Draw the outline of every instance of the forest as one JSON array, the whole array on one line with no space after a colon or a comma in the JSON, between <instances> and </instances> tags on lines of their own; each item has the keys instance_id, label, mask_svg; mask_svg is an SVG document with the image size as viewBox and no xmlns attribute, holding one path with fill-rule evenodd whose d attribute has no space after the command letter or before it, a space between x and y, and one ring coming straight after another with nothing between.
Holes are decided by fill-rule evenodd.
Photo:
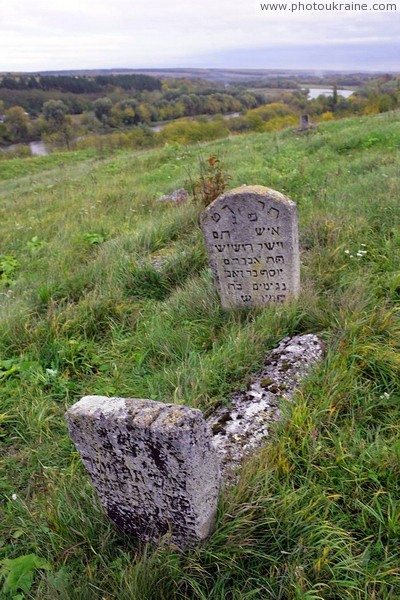
<instances>
[{"instance_id":1,"label":"forest","mask_svg":"<svg viewBox=\"0 0 400 600\"><path fill-rule=\"evenodd\" d=\"M92 75L4 74L0 77L0 149L12 145L12 152L0 152L0 158L30 155L29 141L42 140L48 144L69 150L92 147L103 149L121 147L148 148L170 142L191 143L215 139L246 132L274 131L297 125L300 114L307 113L314 123L356 115L374 114L393 110L400 105L400 79L399 75L331 74L320 76L286 74L244 78L220 81L189 77L165 77L130 73L126 74L96 74ZM332 95L320 95L312 100L308 98L309 88L316 87L331 87ZM338 87L345 87L354 93L347 98L338 93Z\"/></svg>"}]
</instances>

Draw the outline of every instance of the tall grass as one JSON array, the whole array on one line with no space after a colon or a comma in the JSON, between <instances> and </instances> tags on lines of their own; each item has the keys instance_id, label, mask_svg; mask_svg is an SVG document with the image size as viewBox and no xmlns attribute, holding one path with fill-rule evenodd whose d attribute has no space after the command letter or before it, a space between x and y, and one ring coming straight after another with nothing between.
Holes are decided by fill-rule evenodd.
<instances>
[{"instance_id":1,"label":"tall grass","mask_svg":"<svg viewBox=\"0 0 400 600\"><path fill-rule=\"evenodd\" d=\"M108 157L75 153L68 162L60 155L7 163L0 196L0 253L17 259L11 285L0 288L0 476L2 500L0 506L0 560L34 554L49 561L50 571L37 569L27 598L46 599L282 599L394 599L399 597L399 400L400 360L399 151L398 114L327 123L303 138L290 130L274 135L254 134L197 146L171 145L147 152L125 151ZM206 413L245 383L282 336L317 332L326 341L327 353L322 365L312 373L292 403L283 404L284 418L275 428L271 443L244 465L237 486L222 493L216 531L205 544L184 553L162 546L143 546L115 530L102 511L65 427L64 410L86 393L150 398L198 406ZM213 154L223 157L233 186L258 183L283 191L299 204L302 286L300 298L286 306L246 311L222 311L210 274L198 222L201 207L193 203L178 207L156 202L159 195L186 184L187 171L196 174L200 158Z\"/></svg>"}]
</instances>

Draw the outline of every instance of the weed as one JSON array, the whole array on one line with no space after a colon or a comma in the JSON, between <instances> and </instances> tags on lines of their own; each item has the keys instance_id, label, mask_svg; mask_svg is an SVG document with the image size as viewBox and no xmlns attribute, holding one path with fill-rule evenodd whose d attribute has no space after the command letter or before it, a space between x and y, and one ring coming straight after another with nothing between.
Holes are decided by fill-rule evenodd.
<instances>
[{"instance_id":1,"label":"weed","mask_svg":"<svg viewBox=\"0 0 400 600\"><path fill-rule=\"evenodd\" d=\"M8 286L12 285L13 281L13 275L15 271L19 266L17 259L13 256L7 255L0 255L0 282Z\"/></svg>"},{"instance_id":2,"label":"weed","mask_svg":"<svg viewBox=\"0 0 400 600\"><path fill-rule=\"evenodd\" d=\"M206 161L200 158L200 172L198 178L193 181L189 174L190 187L194 200L205 206L209 204L226 190L228 183L231 178L226 171L225 167L220 158L215 155L210 155Z\"/></svg>"},{"instance_id":3,"label":"weed","mask_svg":"<svg viewBox=\"0 0 400 600\"><path fill-rule=\"evenodd\" d=\"M32 553L12 559L5 559L0 562L1 567L0 572L0 576L5 579L2 590L6 597L11 597L15 600L23 600L24 596L20 594L14 595L14 593L20 591L24 593L28 593L32 587L35 570L50 570L51 566L46 560Z\"/></svg>"},{"instance_id":4,"label":"weed","mask_svg":"<svg viewBox=\"0 0 400 600\"><path fill-rule=\"evenodd\" d=\"M32 361L21 358L16 358L14 359L10 359L0 360L0 382L8 378L19 376L31 373L33 369L37 369L39 365L36 361Z\"/></svg>"},{"instance_id":5,"label":"weed","mask_svg":"<svg viewBox=\"0 0 400 600\"><path fill-rule=\"evenodd\" d=\"M39 253L39 251L47 244L43 241L40 241L38 237L39 236L34 236L27 242L27 246L30 251L31 255L34 256Z\"/></svg>"},{"instance_id":6,"label":"weed","mask_svg":"<svg viewBox=\"0 0 400 600\"><path fill-rule=\"evenodd\" d=\"M100 233L92 232L88 232L83 234L83 241L89 245L103 244L106 240L106 236Z\"/></svg>"}]
</instances>

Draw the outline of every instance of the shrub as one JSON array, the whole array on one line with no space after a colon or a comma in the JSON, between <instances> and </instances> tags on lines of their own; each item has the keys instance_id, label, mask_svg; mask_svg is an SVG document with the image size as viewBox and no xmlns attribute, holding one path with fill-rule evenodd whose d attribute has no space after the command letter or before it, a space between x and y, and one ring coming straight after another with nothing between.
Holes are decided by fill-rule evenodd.
<instances>
[{"instance_id":1,"label":"shrub","mask_svg":"<svg viewBox=\"0 0 400 600\"><path fill-rule=\"evenodd\" d=\"M218 157L212 154L206 161L200 160L200 174L198 179L194 181L191 178L189 173L190 182L189 185L191 189L194 200L200 202L206 206L224 192L230 178L225 169L224 165Z\"/></svg>"}]
</instances>

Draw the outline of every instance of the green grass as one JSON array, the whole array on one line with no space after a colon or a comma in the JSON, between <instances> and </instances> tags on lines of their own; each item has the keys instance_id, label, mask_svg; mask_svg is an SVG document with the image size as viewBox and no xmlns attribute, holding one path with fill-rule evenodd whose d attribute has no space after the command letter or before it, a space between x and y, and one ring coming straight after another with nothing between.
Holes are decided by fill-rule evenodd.
<instances>
[{"instance_id":1,"label":"green grass","mask_svg":"<svg viewBox=\"0 0 400 600\"><path fill-rule=\"evenodd\" d=\"M48 562L51 570L36 568L30 591L5 594L40 600L69 599L146 600L399 599L400 467L399 407L400 357L400 205L400 114L393 114L327 123L304 137L292 132L238 136L191 148L177 144L146 152L119 152L107 157L81 152L2 162L0 201L0 255L15 258L17 265L0 286L0 561L33 554ZM284 407L285 419L276 426L271 443L244 466L239 484L221 496L216 531L207 543L185 553L142 545L115 530L103 513L67 431L63 412L83 395L90 393L148 398L197 406L207 413L244 383L282 336L316 332L326 341L327 355L319 369L312 373L293 403ZM299 210L302 274L301 297L287 306L245 311L222 311L212 282L198 221L201 207L193 204L177 207L157 203L156 197L186 184L188 170L196 178L200 159L215 154L224 160L233 186L258 183L280 190L297 202Z\"/></svg>"}]
</instances>

